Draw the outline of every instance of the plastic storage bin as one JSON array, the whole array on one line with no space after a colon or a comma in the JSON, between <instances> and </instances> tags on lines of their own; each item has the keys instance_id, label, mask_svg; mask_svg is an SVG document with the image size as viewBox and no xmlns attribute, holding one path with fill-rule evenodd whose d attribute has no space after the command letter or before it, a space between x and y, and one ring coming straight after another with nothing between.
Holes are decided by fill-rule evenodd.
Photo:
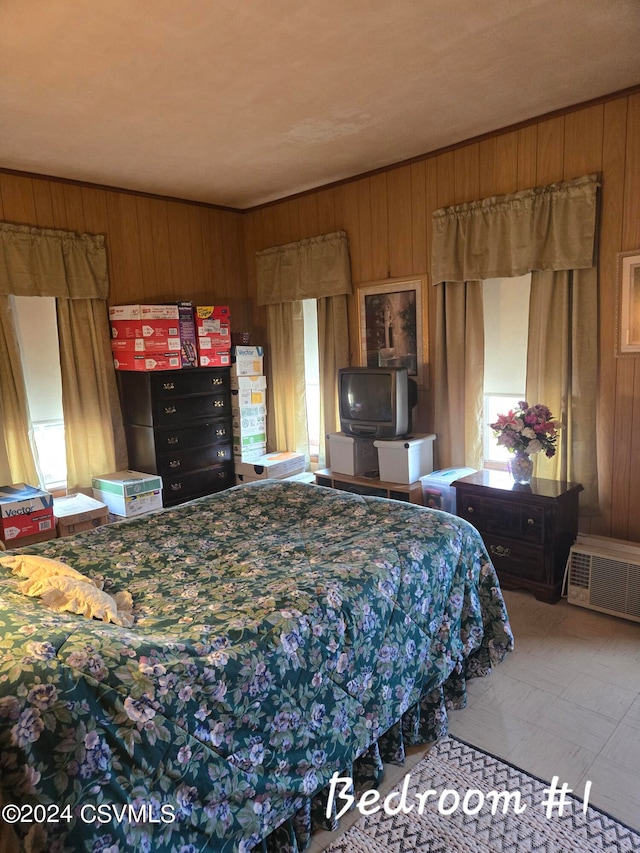
<instances>
[{"instance_id":1,"label":"plastic storage bin","mask_svg":"<svg viewBox=\"0 0 640 853\"><path fill-rule=\"evenodd\" d=\"M456 490L450 485L455 481L476 472L476 469L462 467L437 470L421 478L424 506L442 510L454 514L456 513Z\"/></svg>"},{"instance_id":2,"label":"plastic storage bin","mask_svg":"<svg viewBox=\"0 0 640 853\"><path fill-rule=\"evenodd\" d=\"M326 435L329 442L329 453L331 472L346 474L352 476L362 476L378 469L378 454L373 439L357 438L340 433Z\"/></svg>"},{"instance_id":3,"label":"plastic storage bin","mask_svg":"<svg viewBox=\"0 0 640 853\"><path fill-rule=\"evenodd\" d=\"M432 434L410 436L404 439L392 440L374 440L378 452L379 472L379 479L384 482L408 484L418 481L421 477L433 471L433 442L436 436Z\"/></svg>"}]
</instances>

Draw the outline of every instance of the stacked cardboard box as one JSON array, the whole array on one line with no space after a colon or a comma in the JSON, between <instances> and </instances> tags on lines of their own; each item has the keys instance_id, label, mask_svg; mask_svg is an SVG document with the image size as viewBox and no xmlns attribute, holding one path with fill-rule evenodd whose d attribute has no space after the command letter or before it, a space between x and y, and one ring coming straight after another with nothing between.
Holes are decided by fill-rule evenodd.
<instances>
[{"instance_id":1,"label":"stacked cardboard box","mask_svg":"<svg viewBox=\"0 0 640 853\"><path fill-rule=\"evenodd\" d=\"M236 462L250 462L266 453L266 379L264 375L264 357L263 348L259 346L234 346L231 350L231 375L234 458Z\"/></svg>"},{"instance_id":2,"label":"stacked cardboard box","mask_svg":"<svg viewBox=\"0 0 640 853\"><path fill-rule=\"evenodd\" d=\"M22 547L56 537L56 533L52 494L48 492L24 483L0 486L0 538L9 548Z\"/></svg>"},{"instance_id":3,"label":"stacked cardboard box","mask_svg":"<svg viewBox=\"0 0 640 853\"><path fill-rule=\"evenodd\" d=\"M257 457L254 461L235 462L236 483L246 483L268 478L285 479L303 474L305 467L305 458L303 454L284 451L277 451Z\"/></svg>"},{"instance_id":4,"label":"stacked cardboard box","mask_svg":"<svg viewBox=\"0 0 640 853\"><path fill-rule=\"evenodd\" d=\"M228 366L231 361L230 351L231 347L230 314L228 306L195 306L195 319L198 360L198 365L202 367L211 367Z\"/></svg>"},{"instance_id":5,"label":"stacked cardboard box","mask_svg":"<svg viewBox=\"0 0 640 853\"><path fill-rule=\"evenodd\" d=\"M111 345L116 369L137 371L177 369L181 367L180 347L179 310L177 305L151 305L134 304L128 305L112 306L108 309L112 336Z\"/></svg>"},{"instance_id":6,"label":"stacked cardboard box","mask_svg":"<svg viewBox=\"0 0 640 853\"><path fill-rule=\"evenodd\" d=\"M57 525L57 534L59 538L95 528L108 523L108 509L106 504L81 493L54 498L53 507Z\"/></svg>"}]
</instances>

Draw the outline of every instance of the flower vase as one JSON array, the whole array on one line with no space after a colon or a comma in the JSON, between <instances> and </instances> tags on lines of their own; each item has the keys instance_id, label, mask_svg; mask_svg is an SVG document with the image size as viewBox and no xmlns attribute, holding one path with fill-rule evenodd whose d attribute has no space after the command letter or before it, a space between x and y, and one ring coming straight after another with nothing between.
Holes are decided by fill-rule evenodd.
<instances>
[{"instance_id":1,"label":"flower vase","mask_svg":"<svg viewBox=\"0 0 640 853\"><path fill-rule=\"evenodd\" d=\"M533 469L533 461L531 457L525 453L516 453L508 464L509 470L516 484L528 484L531 482Z\"/></svg>"}]
</instances>

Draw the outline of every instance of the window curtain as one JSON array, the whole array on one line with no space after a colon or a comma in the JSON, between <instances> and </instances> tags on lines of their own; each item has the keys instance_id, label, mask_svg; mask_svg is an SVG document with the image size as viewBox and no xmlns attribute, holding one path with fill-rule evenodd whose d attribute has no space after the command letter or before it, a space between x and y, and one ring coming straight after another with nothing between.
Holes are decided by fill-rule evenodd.
<instances>
[{"instance_id":1,"label":"window curtain","mask_svg":"<svg viewBox=\"0 0 640 853\"><path fill-rule=\"evenodd\" d=\"M109 293L104 237L0 223L0 295L55 297L58 319L68 473L67 489L89 488L93 475L126 467L126 447L113 365L109 350L109 333L106 302ZM29 426L22 370L14 384L20 384L21 391L13 391L4 371L0 375L0 391L3 407L22 396L25 405L16 410L17 428L27 436ZM12 321L1 325L2 347L11 347L16 336ZM20 465L19 456L10 445L9 432L5 424L5 439L11 470Z\"/></svg>"},{"instance_id":2,"label":"window curtain","mask_svg":"<svg viewBox=\"0 0 640 853\"><path fill-rule=\"evenodd\" d=\"M335 232L302 241L269 248L256 253L258 305L266 305L271 364L270 399L270 426L277 449L308 453L304 364L304 342L301 300L317 299L321 398L321 435L320 464L330 464L323 436L337 431L339 427L337 404L337 370L349 364L347 309L347 295L352 293L350 266L347 236L345 232Z\"/></svg>"},{"instance_id":3,"label":"window curtain","mask_svg":"<svg viewBox=\"0 0 640 853\"><path fill-rule=\"evenodd\" d=\"M433 214L432 281L442 292L437 298L436 341L435 425L439 448L438 464L482 467L481 447L473 437L482 433L482 407L476 404L482 397L483 371L483 336L479 331L483 313L452 293L487 278L512 277L532 272L526 394L530 402L545 402L566 424L555 470L539 474L564 478L584 484L583 508L597 506L596 408L597 320L597 271L595 266L598 180L594 174L574 180L438 210ZM554 408L553 397L564 402ZM584 427L584 412L589 417Z\"/></svg>"}]
</instances>

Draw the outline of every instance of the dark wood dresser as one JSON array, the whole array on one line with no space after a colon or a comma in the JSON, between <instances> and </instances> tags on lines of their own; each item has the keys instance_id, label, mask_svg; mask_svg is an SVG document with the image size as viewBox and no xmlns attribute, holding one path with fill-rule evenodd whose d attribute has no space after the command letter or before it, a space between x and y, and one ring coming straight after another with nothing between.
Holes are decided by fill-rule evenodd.
<instances>
[{"instance_id":1,"label":"dark wood dresser","mask_svg":"<svg viewBox=\"0 0 640 853\"><path fill-rule=\"evenodd\" d=\"M498 575L501 585L506 589L525 589L531 591L539 600L554 603L560 599L567 557L577 534L578 522L578 498L582 485L535 478L526 486L514 484L510 475L504 472L483 470L455 481L457 514L474 525L481 534Z\"/></svg>"},{"instance_id":2,"label":"dark wood dresser","mask_svg":"<svg viewBox=\"0 0 640 853\"><path fill-rule=\"evenodd\" d=\"M118 379L129 459L130 469L161 475L163 482L163 505L170 506L227 488L234 484L230 381L230 369L226 368L198 368L152 372L118 371Z\"/></svg>"}]
</instances>

